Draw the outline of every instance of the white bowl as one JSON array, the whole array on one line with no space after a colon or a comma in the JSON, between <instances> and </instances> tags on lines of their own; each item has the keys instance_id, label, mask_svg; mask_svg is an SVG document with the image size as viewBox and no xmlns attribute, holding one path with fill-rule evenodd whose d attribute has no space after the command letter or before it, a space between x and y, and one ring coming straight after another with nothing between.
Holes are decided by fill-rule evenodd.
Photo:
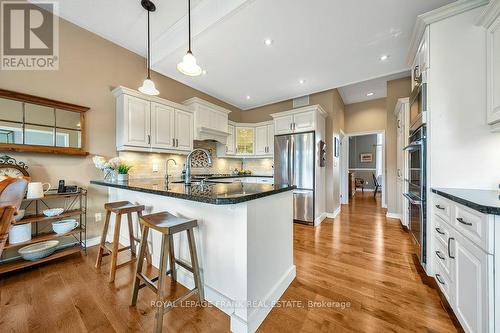
<instances>
[{"instance_id":1,"label":"white bowl","mask_svg":"<svg viewBox=\"0 0 500 333\"><path fill-rule=\"evenodd\" d=\"M55 233L60 234L64 234L69 232L79 226L79 223L75 220L77 219L64 219L66 220L62 220L55 222L52 223L52 228Z\"/></svg>"},{"instance_id":2,"label":"white bowl","mask_svg":"<svg viewBox=\"0 0 500 333\"><path fill-rule=\"evenodd\" d=\"M43 211L43 214L48 217L52 217L57 216L64 212L64 209L62 208L54 208L50 209L47 209Z\"/></svg>"},{"instance_id":3,"label":"white bowl","mask_svg":"<svg viewBox=\"0 0 500 333\"><path fill-rule=\"evenodd\" d=\"M55 240L50 240L52 241L47 241L34 244L23 247L18 250L18 252L22 257L23 259L31 261L35 261L41 259L50 255L55 251L57 246L59 245L59 241Z\"/></svg>"},{"instance_id":4,"label":"white bowl","mask_svg":"<svg viewBox=\"0 0 500 333\"><path fill-rule=\"evenodd\" d=\"M14 216L15 220L18 221L19 221L24 218L25 212L25 210L24 209L20 209L17 211L17 215Z\"/></svg>"}]
</instances>

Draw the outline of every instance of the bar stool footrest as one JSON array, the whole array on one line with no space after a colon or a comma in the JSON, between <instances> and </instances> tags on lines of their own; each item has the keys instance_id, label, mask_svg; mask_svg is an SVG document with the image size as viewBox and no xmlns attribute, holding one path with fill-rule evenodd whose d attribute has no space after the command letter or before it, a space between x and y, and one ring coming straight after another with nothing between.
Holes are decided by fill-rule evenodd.
<instances>
[{"instance_id":1,"label":"bar stool footrest","mask_svg":"<svg viewBox=\"0 0 500 333\"><path fill-rule=\"evenodd\" d=\"M184 261L179 259L175 259L175 263L192 273L194 273L194 271L192 267L188 263Z\"/></svg>"}]
</instances>

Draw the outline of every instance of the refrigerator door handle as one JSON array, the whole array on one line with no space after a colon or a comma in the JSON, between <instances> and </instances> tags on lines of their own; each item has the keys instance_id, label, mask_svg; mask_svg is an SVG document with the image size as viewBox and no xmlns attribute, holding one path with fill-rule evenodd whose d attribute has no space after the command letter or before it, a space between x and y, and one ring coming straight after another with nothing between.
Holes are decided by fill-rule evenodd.
<instances>
[{"instance_id":1,"label":"refrigerator door handle","mask_svg":"<svg viewBox=\"0 0 500 333\"><path fill-rule=\"evenodd\" d=\"M287 170L289 186L293 184L291 178L291 138L290 138L288 139L287 140L287 153L288 161Z\"/></svg>"},{"instance_id":2,"label":"refrigerator door handle","mask_svg":"<svg viewBox=\"0 0 500 333\"><path fill-rule=\"evenodd\" d=\"M291 179L291 185L296 185L295 176L295 144L293 136L290 141L291 141L291 148L290 152L291 158L290 162L291 172L291 176L290 181Z\"/></svg>"}]
</instances>

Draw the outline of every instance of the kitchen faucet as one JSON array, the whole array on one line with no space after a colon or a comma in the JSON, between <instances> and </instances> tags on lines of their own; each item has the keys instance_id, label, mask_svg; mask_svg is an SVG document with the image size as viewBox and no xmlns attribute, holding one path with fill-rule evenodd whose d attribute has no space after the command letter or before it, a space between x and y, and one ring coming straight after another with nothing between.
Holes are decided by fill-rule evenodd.
<instances>
[{"instance_id":1,"label":"kitchen faucet","mask_svg":"<svg viewBox=\"0 0 500 333\"><path fill-rule=\"evenodd\" d=\"M196 148L189 153L186 160L185 177L184 181L187 186L191 183L191 166L192 154L195 152L199 151L204 153L207 157L208 163L212 165L212 160L210 152L208 150L200 148Z\"/></svg>"},{"instance_id":2,"label":"kitchen faucet","mask_svg":"<svg viewBox=\"0 0 500 333\"><path fill-rule=\"evenodd\" d=\"M171 159L167 159L166 164L165 182L168 186L169 180L169 163L170 161L174 162L174 165L178 165L177 164L175 160L170 158Z\"/></svg>"}]
</instances>

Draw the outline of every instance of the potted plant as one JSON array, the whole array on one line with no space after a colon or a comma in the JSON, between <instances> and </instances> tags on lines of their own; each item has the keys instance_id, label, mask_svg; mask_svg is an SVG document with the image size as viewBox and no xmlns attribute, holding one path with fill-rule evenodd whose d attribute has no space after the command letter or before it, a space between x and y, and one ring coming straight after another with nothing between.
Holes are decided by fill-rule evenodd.
<instances>
[{"instance_id":1,"label":"potted plant","mask_svg":"<svg viewBox=\"0 0 500 333\"><path fill-rule=\"evenodd\" d=\"M116 168L115 170L117 171L117 180L120 181L127 181L129 177L128 173L131 168L131 166L124 163L125 162L120 162Z\"/></svg>"}]
</instances>

